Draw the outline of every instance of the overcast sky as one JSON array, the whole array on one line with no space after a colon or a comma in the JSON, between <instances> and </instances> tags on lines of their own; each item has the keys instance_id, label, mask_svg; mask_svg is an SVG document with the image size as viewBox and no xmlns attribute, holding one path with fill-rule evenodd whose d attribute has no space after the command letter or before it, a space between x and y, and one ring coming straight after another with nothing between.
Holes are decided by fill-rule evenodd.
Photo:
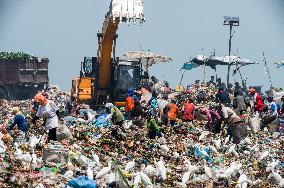
<instances>
[{"instance_id":1,"label":"overcast sky","mask_svg":"<svg viewBox=\"0 0 284 188\"><path fill-rule=\"evenodd\" d=\"M118 31L117 56L129 50L151 50L172 57L175 62L157 65L152 68L151 72L159 78L168 80L173 87L179 82L181 75L180 68L189 58L201 54L210 55L211 50L216 49L216 55L221 56L228 54L228 48L229 28L222 25L224 16L240 16L240 27L235 28L232 52L245 58L257 61L261 64L242 68L242 72L248 79L250 85L264 85L268 87L268 79L264 72L262 52L265 52L270 68L273 84L279 87L283 87L284 69L277 70L273 63L284 58L284 0L178 0L174 1L166 0L144 0L144 6L146 18L146 23L142 26L128 26L124 24L120 25ZM108 10L109 1L103 0L0 0L0 51L22 51L37 56L50 58L49 76L52 83L57 84L64 90L70 90L72 77L79 75L80 63L84 56L96 56L97 46L96 33L101 30L105 14ZM183 84L191 83L196 79L202 79L203 69L198 67L197 70L185 72ZM218 67L218 73L225 79L226 67ZM208 69L207 79L215 73Z\"/></svg>"}]
</instances>

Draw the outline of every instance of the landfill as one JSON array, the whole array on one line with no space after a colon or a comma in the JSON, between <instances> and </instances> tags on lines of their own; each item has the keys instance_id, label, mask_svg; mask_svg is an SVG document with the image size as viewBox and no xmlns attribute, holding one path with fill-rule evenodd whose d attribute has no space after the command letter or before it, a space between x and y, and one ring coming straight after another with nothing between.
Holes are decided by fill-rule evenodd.
<instances>
[{"instance_id":1,"label":"landfill","mask_svg":"<svg viewBox=\"0 0 284 188\"><path fill-rule=\"evenodd\" d=\"M159 112L151 116L158 122L161 134L151 139L149 137L146 117L141 116L137 119L133 118L126 118L122 125L116 125L106 119L108 114L101 111L94 111L88 105L75 102L71 113L67 115L65 105L70 97L69 93L63 92L56 86L51 86L45 91L48 99L54 101L58 108L61 115L57 132L58 141L47 143L47 134L42 125L44 120L40 119L35 123L31 122L32 117L31 110L34 100L18 101L1 101L0 116L1 131L0 136L0 187L31 187L35 188L54 187L99 187L209 187L284 187L284 153L283 118L280 114L269 126L262 128L260 117L249 109L241 116L242 126L247 127L247 134L239 142L235 142L227 136L227 130L226 125L222 124L220 133L213 133L208 126L204 115L196 113L194 120L190 122L183 121L181 113L177 116L177 120L173 126L161 123ZM188 98L192 98L197 109L212 108L218 105L215 100L215 95L217 91L217 87L207 84L194 84L186 89L176 90L165 89L162 83L158 83L151 88L144 88L136 92L141 94L140 100L143 105L143 111L147 113L159 110L157 106L146 102L152 98L152 93L156 93L159 100L166 95L168 101L175 101L180 111L183 107L183 102ZM17 127L8 132L7 127L14 117L11 110L17 105L29 121L29 129L27 139L21 142L13 140L14 136L17 132ZM126 115L123 107L121 111Z\"/></svg>"}]
</instances>

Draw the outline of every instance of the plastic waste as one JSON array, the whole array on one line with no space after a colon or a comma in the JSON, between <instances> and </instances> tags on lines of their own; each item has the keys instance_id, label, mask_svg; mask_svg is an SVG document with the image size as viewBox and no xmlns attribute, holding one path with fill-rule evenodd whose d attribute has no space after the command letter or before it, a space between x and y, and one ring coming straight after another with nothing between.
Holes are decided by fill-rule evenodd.
<instances>
[{"instance_id":1,"label":"plastic waste","mask_svg":"<svg viewBox=\"0 0 284 188\"><path fill-rule=\"evenodd\" d=\"M88 177L84 176L79 176L78 178L70 180L67 185L73 188L97 188L97 186L96 181L92 180L91 181Z\"/></svg>"}]
</instances>

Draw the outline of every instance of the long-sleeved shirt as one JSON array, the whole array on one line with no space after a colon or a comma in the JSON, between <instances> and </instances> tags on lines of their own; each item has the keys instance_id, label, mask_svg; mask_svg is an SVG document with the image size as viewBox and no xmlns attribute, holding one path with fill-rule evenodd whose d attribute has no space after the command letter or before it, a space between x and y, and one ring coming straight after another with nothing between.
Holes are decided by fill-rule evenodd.
<instances>
[{"instance_id":1,"label":"long-sleeved shirt","mask_svg":"<svg viewBox=\"0 0 284 188\"><path fill-rule=\"evenodd\" d=\"M261 95L259 93L255 93L254 98L253 97L255 111L263 111L263 107L264 105Z\"/></svg>"},{"instance_id":2,"label":"long-sleeved shirt","mask_svg":"<svg viewBox=\"0 0 284 188\"><path fill-rule=\"evenodd\" d=\"M17 124L17 128L22 131L25 132L29 131L28 130L28 124L25 118L22 114L17 114L14 119L14 120L10 126L9 129L13 129Z\"/></svg>"},{"instance_id":3,"label":"long-sleeved shirt","mask_svg":"<svg viewBox=\"0 0 284 188\"><path fill-rule=\"evenodd\" d=\"M277 104L273 101L269 104L270 112L272 115L278 115L278 109Z\"/></svg>"},{"instance_id":4,"label":"long-sleeved shirt","mask_svg":"<svg viewBox=\"0 0 284 188\"><path fill-rule=\"evenodd\" d=\"M148 127L149 131L156 131L160 130L160 127L159 127L154 119L151 119L148 123Z\"/></svg>"},{"instance_id":5,"label":"long-sleeved shirt","mask_svg":"<svg viewBox=\"0 0 284 188\"><path fill-rule=\"evenodd\" d=\"M45 105L40 105L37 112L36 116L42 118L44 118L46 120L45 125L45 129L47 130L52 129L57 127L59 123L58 117L56 113L56 112L58 109L54 102L49 100L48 101Z\"/></svg>"},{"instance_id":6,"label":"long-sleeved shirt","mask_svg":"<svg viewBox=\"0 0 284 188\"><path fill-rule=\"evenodd\" d=\"M208 125L212 123L211 122L215 119L221 119L221 117L218 113L218 112L211 110L206 110L206 114L208 122L207 123Z\"/></svg>"}]
</instances>

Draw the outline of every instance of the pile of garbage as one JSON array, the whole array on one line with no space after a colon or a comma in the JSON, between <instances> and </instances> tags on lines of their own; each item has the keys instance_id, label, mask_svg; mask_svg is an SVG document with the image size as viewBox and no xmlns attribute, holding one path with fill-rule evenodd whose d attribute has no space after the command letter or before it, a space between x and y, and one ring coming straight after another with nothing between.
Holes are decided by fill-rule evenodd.
<instances>
[{"instance_id":1,"label":"pile of garbage","mask_svg":"<svg viewBox=\"0 0 284 188\"><path fill-rule=\"evenodd\" d=\"M60 120L60 125L57 130L60 137L59 141L46 144L47 136L40 120L35 124L31 124L27 141L22 143L13 142L12 133L6 131L5 127L13 117L10 110L14 106L19 106L24 115L29 116L32 104L32 100L26 101L1 101L0 120L0 187L34 187L38 188L49 187L100 187L229 187L284 187L284 139L283 132L271 132L266 128L261 130L251 126L250 115L243 119L248 129L248 136L238 144L232 143L224 129L217 135L207 130L201 118L197 118L193 123L188 123L178 120L174 127L161 125L161 136L154 139L149 139L146 125L138 126L131 120L125 121L122 126L113 125L106 121L107 114L98 114L85 105L76 113L66 116ZM187 96L193 97L196 104L201 104L207 106L214 106L214 88L204 86L200 87L194 87L182 93L170 93L170 97L175 97L178 101ZM58 105L61 111L64 111L65 104L70 94L61 92L58 87L51 87L47 96ZM202 93L206 93L206 99L204 98Z\"/></svg>"}]
</instances>

